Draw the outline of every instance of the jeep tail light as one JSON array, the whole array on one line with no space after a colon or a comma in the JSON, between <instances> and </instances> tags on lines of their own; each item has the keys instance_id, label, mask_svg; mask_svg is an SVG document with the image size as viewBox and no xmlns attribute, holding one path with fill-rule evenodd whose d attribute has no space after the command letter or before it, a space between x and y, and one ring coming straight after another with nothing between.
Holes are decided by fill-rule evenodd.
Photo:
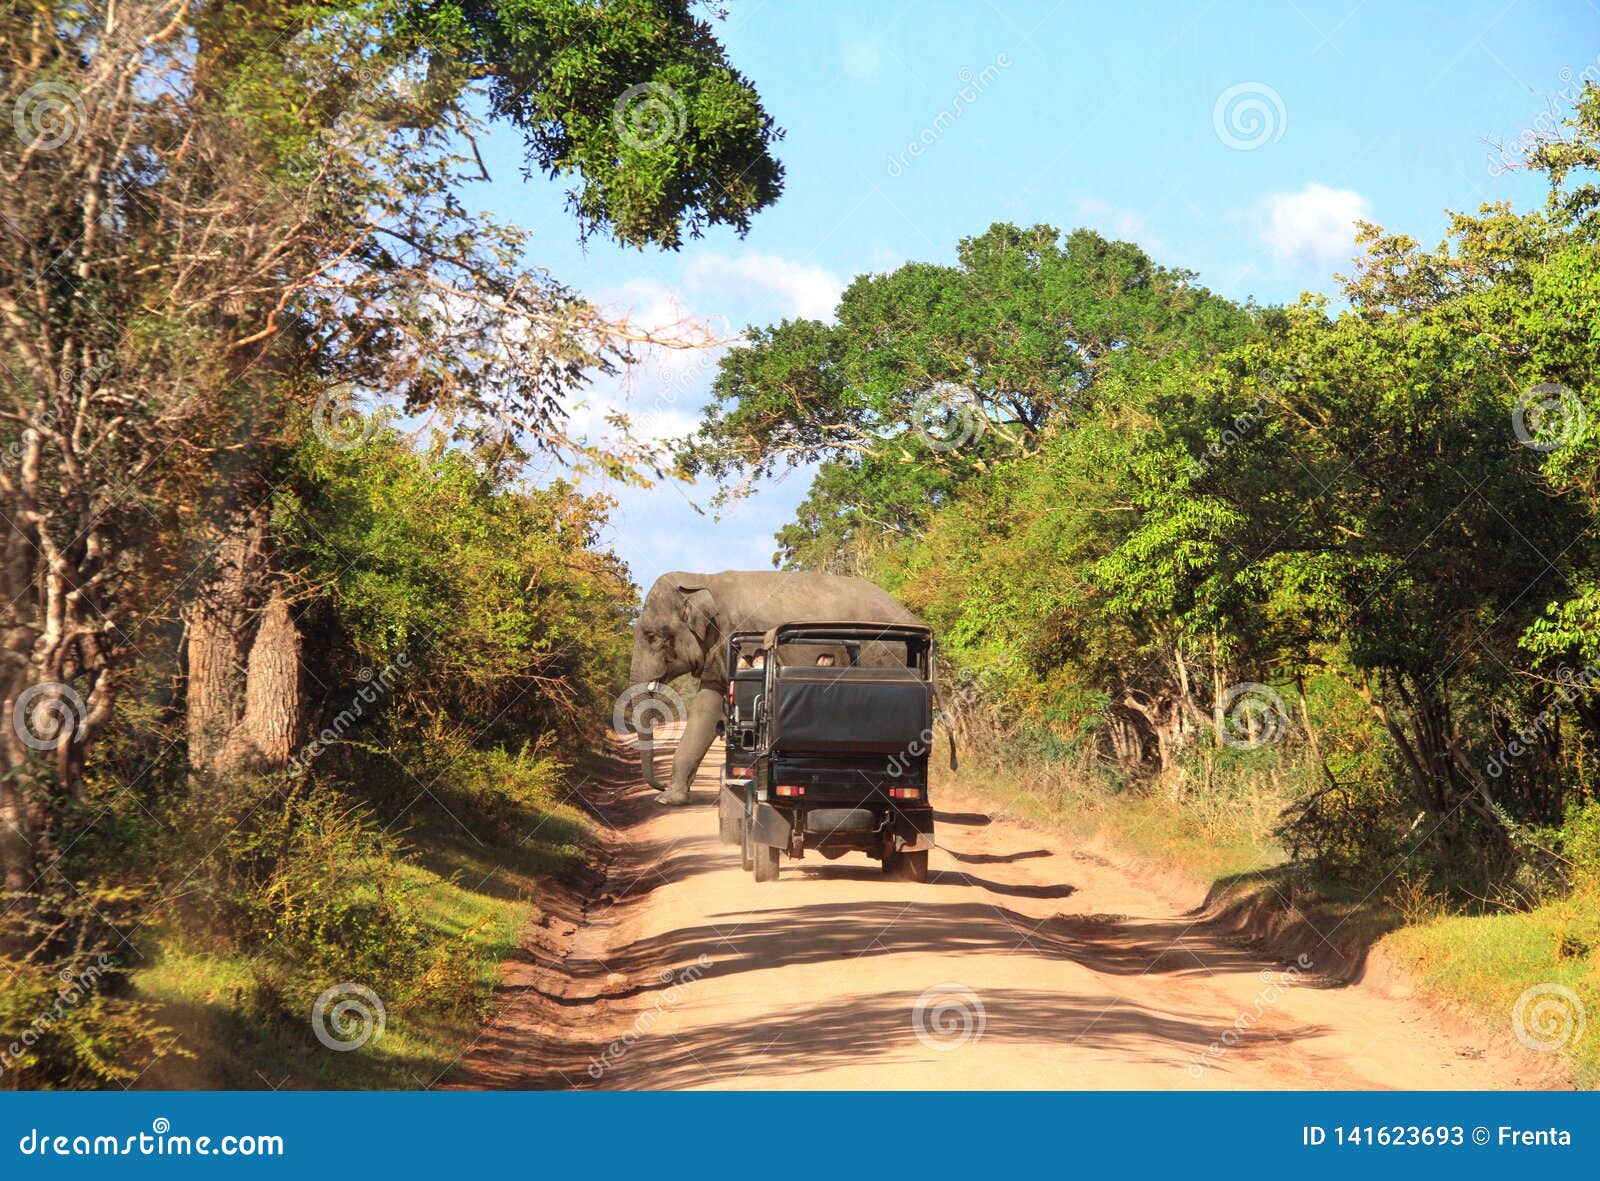
<instances>
[{"instance_id":1,"label":"jeep tail light","mask_svg":"<svg viewBox=\"0 0 1600 1181\"><path fill-rule=\"evenodd\" d=\"M921 789L914 787L891 787L888 792L891 799L918 799L921 795Z\"/></svg>"},{"instance_id":2,"label":"jeep tail light","mask_svg":"<svg viewBox=\"0 0 1600 1181\"><path fill-rule=\"evenodd\" d=\"M797 785L779 785L774 788L775 794L781 797L787 797L804 796L806 787Z\"/></svg>"}]
</instances>

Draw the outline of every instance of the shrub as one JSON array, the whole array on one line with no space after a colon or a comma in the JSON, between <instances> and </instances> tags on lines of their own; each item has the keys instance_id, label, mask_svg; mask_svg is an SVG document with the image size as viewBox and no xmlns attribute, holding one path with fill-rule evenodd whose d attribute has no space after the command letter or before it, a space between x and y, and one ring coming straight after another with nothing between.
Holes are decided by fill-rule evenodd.
<instances>
[{"instance_id":1,"label":"shrub","mask_svg":"<svg viewBox=\"0 0 1600 1181\"><path fill-rule=\"evenodd\" d=\"M0 903L9 907L0 918L0 1075L0 1089L78 1088L131 1083L161 1052L185 1053L168 1042L172 1032L154 1021L151 1008L126 996L125 980L127 949L103 916L126 916L142 899L134 890L90 888L84 893L46 890L28 919L19 918L14 896L0 895Z\"/></svg>"},{"instance_id":2,"label":"shrub","mask_svg":"<svg viewBox=\"0 0 1600 1181\"><path fill-rule=\"evenodd\" d=\"M1600 891L1600 799L1592 799L1584 803L1571 805L1558 835L1560 849L1568 864L1569 877L1575 892L1591 896Z\"/></svg>"}]
</instances>

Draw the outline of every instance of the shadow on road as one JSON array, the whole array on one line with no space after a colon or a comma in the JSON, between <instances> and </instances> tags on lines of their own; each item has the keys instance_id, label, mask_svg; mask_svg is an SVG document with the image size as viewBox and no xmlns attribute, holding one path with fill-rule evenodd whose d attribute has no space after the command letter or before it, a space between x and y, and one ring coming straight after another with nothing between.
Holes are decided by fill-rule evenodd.
<instances>
[{"instance_id":1,"label":"shadow on road","mask_svg":"<svg viewBox=\"0 0 1600 1181\"><path fill-rule=\"evenodd\" d=\"M794 1007L761 1021L698 1028L669 1037L646 1037L625 1051L627 1086L671 1089L710 1085L737 1087L742 1076L754 1068L763 1076L798 1075L861 1062L866 1054L879 1063L926 1058L926 1047L955 1049L972 1042L1089 1048L1128 1060L1170 1064L1176 1073L1219 1038L1216 1023L1175 1016L1126 1001L1051 991L989 989L969 1002L954 996L952 1008L930 1008L917 988L836 1003ZM1239 1036L1228 1054L1242 1060L1263 1047L1323 1035L1322 1026L1257 1027ZM567 1076L577 1087L611 1086L603 1068L597 1080L591 1071L568 1071ZM1002 1087L1015 1084L1002 1075L975 1081L979 1086ZM1228 1058L1215 1064L1225 1072Z\"/></svg>"},{"instance_id":2,"label":"shadow on road","mask_svg":"<svg viewBox=\"0 0 1600 1181\"><path fill-rule=\"evenodd\" d=\"M934 816L936 825L952 825L966 827L983 827L993 823L993 818L987 814L966 812L961 813L945 812L935 809Z\"/></svg>"},{"instance_id":3,"label":"shadow on road","mask_svg":"<svg viewBox=\"0 0 1600 1181\"><path fill-rule=\"evenodd\" d=\"M1050 857L1054 855L1047 849L1035 849L1005 854L984 854L964 853L941 844L939 847L955 859L965 864L989 865L994 864L1010 864L1030 859Z\"/></svg>"},{"instance_id":4,"label":"shadow on road","mask_svg":"<svg viewBox=\"0 0 1600 1181\"><path fill-rule=\"evenodd\" d=\"M762 1077L797 1075L870 1059L887 1064L928 1060L929 1038L961 1037L961 1019L982 1022L984 1042L1099 1049L1120 1061L1182 1068L1220 1036L1217 1016L1162 1002L1160 988L1088 992L985 986L979 1015L958 1012L955 1026L926 1015L920 1033L915 1017L931 979L904 980L890 968L887 989L828 999L790 993L796 967L871 963L889 957L936 956L949 981L962 981L966 959L977 982L999 956L1031 977L1025 962L1077 965L1102 976L1182 981L1263 970L1263 956L1188 916L1132 920L1114 915L1023 913L1006 899L1055 900L1076 894L1076 884L1048 881L1003 882L975 875L966 868L1052 859L1049 848L973 851L943 848L958 868L940 868L924 885L890 882L874 864L788 860L778 884L727 891L727 880L703 885L718 901L660 933L596 943L603 956L576 942L557 964L535 942L512 959L551 970L523 988L502 986L502 1005L516 1006L519 993L561 1015L544 1023L495 1023L474 1055L473 1085L571 1088L733 1086L752 1068ZM693 893L702 880L735 868L737 854L715 838L714 795L702 773L691 811L702 815L705 826L666 826L681 836L661 837L655 793L636 789L637 753L623 748L607 774L591 781L597 814L629 850L626 859L608 869L603 889L589 896L582 922L592 932L627 919L631 906L669 883ZM773 990L773 1008L749 1020L700 1022L662 1036L629 1038L622 1061L613 1061L615 1027L587 1028L611 1004L636 1013L635 1034L712 981L738 995ZM1239 1037L1221 1071L1273 1047L1326 1032L1269 1017ZM991 823L986 814L937 813L952 835ZM848 899L826 889L829 883L882 883L886 894L852 888ZM961 1078L964 1085L1007 1086L1007 1078ZM536 982L560 980L549 992Z\"/></svg>"}]
</instances>

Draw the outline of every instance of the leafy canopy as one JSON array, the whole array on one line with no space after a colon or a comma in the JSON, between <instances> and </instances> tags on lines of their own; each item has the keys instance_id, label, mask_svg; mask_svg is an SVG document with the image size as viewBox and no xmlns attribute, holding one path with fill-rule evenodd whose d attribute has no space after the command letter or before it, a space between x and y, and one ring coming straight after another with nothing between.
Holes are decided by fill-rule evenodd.
<instances>
[{"instance_id":1,"label":"leafy canopy","mask_svg":"<svg viewBox=\"0 0 1600 1181\"><path fill-rule=\"evenodd\" d=\"M756 330L723 360L703 426L679 455L691 473L769 475L779 466L823 460L800 520L779 534L781 556L791 562L834 565L854 538L906 537L976 472L1037 449L1046 433L1078 422L1101 385L1119 371L1198 357L1229 346L1251 330L1254 314L1197 286L1191 273L1159 266L1137 245L1109 240L1092 231L994 224L982 235L960 241L954 265L910 263L886 275L862 274L845 290L832 325L803 319Z\"/></svg>"}]
</instances>

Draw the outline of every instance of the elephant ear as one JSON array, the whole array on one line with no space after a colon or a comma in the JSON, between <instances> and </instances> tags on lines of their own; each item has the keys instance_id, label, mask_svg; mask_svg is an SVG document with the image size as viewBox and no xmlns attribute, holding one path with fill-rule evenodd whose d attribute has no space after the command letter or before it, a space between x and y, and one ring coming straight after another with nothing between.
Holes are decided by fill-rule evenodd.
<instances>
[{"instance_id":1,"label":"elephant ear","mask_svg":"<svg viewBox=\"0 0 1600 1181\"><path fill-rule=\"evenodd\" d=\"M693 634L704 644L709 641L716 618L716 601L709 589L703 586L681 585L677 588L682 596L682 615Z\"/></svg>"}]
</instances>

